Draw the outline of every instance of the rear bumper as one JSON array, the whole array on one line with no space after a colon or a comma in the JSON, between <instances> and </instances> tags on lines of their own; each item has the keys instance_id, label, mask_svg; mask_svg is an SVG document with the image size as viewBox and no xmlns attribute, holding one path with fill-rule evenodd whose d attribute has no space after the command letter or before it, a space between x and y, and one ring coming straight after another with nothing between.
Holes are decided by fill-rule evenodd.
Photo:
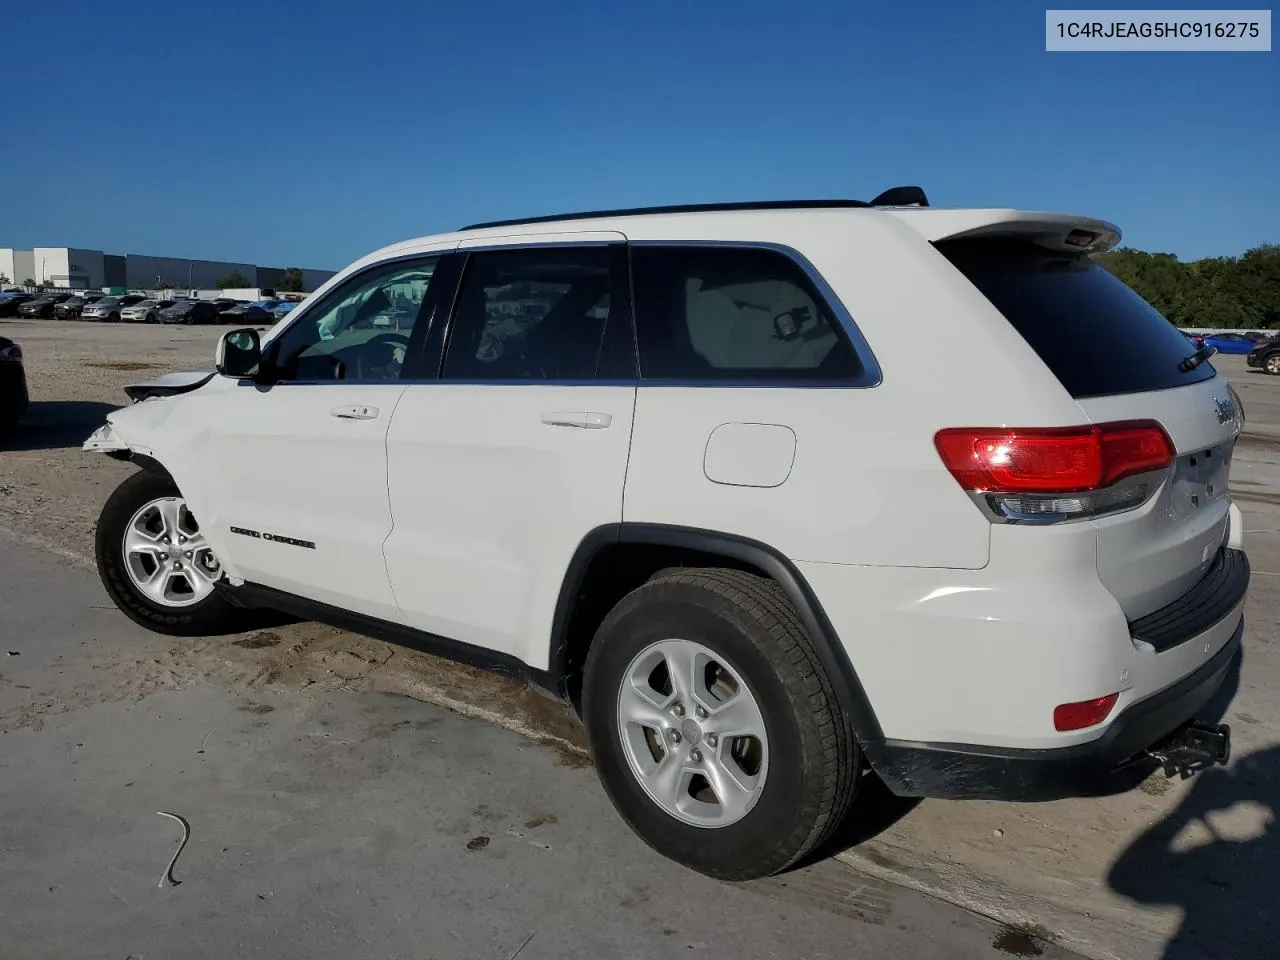
<instances>
[{"instance_id":1,"label":"rear bumper","mask_svg":"<svg viewBox=\"0 0 1280 960\"><path fill-rule=\"evenodd\" d=\"M1240 655L1243 633L1243 618L1226 644L1197 670L1167 688L1131 705L1114 719L1100 738L1068 747L1045 749L1015 749L955 744L931 744L888 740L865 746L871 764L893 792L901 796L920 797L1038 801L1112 793L1132 787L1159 765L1144 752L1171 734L1201 711L1220 689Z\"/></svg>"}]
</instances>

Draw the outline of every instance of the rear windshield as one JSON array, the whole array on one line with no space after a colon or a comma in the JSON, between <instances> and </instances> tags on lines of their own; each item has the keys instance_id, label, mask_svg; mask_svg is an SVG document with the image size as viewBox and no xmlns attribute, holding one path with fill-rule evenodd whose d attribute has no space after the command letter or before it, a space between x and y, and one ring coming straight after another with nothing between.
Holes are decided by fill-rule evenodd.
<instances>
[{"instance_id":1,"label":"rear windshield","mask_svg":"<svg viewBox=\"0 0 1280 960\"><path fill-rule=\"evenodd\" d=\"M1013 325L1075 399L1169 389L1215 377L1215 370L1208 361L1188 372L1179 372L1178 365L1196 350L1170 322L1122 282L1086 256L1053 252L1029 243L974 239L938 242L937 247Z\"/></svg>"}]
</instances>

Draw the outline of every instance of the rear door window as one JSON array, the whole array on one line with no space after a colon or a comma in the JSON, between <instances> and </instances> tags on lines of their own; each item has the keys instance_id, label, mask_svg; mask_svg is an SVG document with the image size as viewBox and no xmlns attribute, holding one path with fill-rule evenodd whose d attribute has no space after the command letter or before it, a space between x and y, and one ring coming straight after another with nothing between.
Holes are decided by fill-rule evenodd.
<instances>
[{"instance_id":1,"label":"rear door window","mask_svg":"<svg viewBox=\"0 0 1280 960\"><path fill-rule=\"evenodd\" d=\"M839 380L861 377L864 368L820 294L795 262L779 251L764 248L664 245L634 245L631 254L641 375L645 379L688 381L770 381Z\"/></svg>"},{"instance_id":2,"label":"rear door window","mask_svg":"<svg viewBox=\"0 0 1280 960\"><path fill-rule=\"evenodd\" d=\"M973 283L1016 329L1075 399L1171 389L1213 378L1216 370L1207 362L1185 373L1178 366L1196 348L1160 313L1116 277L1084 255L1059 253L1025 242L969 239L938 242L937 248Z\"/></svg>"}]
</instances>

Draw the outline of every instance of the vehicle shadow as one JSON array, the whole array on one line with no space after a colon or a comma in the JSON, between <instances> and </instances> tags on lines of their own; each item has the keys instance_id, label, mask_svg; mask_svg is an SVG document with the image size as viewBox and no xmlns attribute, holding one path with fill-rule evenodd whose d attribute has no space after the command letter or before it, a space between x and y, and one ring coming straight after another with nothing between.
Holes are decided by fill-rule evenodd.
<instances>
[{"instance_id":1,"label":"vehicle shadow","mask_svg":"<svg viewBox=\"0 0 1280 960\"><path fill-rule=\"evenodd\" d=\"M1197 773L1189 793L1172 813L1150 827L1122 852L1107 873L1110 889L1143 906L1179 908L1183 914L1180 928L1164 949L1163 960L1247 960L1280 957L1280 912L1275 909L1274 877L1280 860L1280 838L1275 815L1280 805L1280 746L1271 746L1237 758L1226 767L1217 767ZM1236 657L1222 688L1200 716L1213 722L1225 715L1238 689L1243 653Z\"/></svg>"},{"instance_id":2,"label":"vehicle shadow","mask_svg":"<svg viewBox=\"0 0 1280 960\"><path fill-rule=\"evenodd\" d=\"M117 409L121 405L92 401L42 401L32 400L18 427L0 437L0 450L19 450L32 451L79 447L97 427L103 423L107 414Z\"/></svg>"},{"instance_id":3,"label":"vehicle shadow","mask_svg":"<svg viewBox=\"0 0 1280 960\"><path fill-rule=\"evenodd\" d=\"M829 838L790 868L788 872L812 865L874 838L907 816L923 801L917 798L907 798L895 796L876 774L869 769L863 771L854 801L846 817ZM1137 764L1109 775L1102 781L1081 785L1078 796L1082 798L1100 798L1128 792L1136 788L1151 775L1162 776L1153 760L1147 764ZM1206 723L1220 723L1227 714L1239 688L1243 650L1232 659L1219 691L1196 713L1196 719ZM1170 954L1168 960L1182 960L1183 954ZM1280 757L1277 757L1275 771L1280 779ZM1221 768L1200 775L1220 772ZM1275 789L1280 790L1279 778Z\"/></svg>"},{"instance_id":4,"label":"vehicle shadow","mask_svg":"<svg viewBox=\"0 0 1280 960\"><path fill-rule=\"evenodd\" d=\"M1280 835L1277 831L1276 811L1280 793L1280 749L1277 745L1239 758L1232 766L1201 772L1178 809L1140 835L1111 866L1107 879L1113 891L1142 905L1180 908L1183 917L1179 929L1166 946L1162 960L1191 960L1273 958L1280 952L1280 913L1275 906L1275 872L1280 860Z\"/></svg>"}]
</instances>

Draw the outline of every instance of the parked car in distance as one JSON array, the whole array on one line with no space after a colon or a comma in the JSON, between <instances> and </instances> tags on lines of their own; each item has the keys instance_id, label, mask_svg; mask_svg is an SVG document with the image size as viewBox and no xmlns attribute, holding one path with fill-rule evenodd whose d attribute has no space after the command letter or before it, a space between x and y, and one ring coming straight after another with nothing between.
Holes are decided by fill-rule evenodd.
<instances>
[{"instance_id":1,"label":"parked car in distance","mask_svg":"<svg viewBox=\"0 0 1280 960\"><path fill-rule=\"evenodd\" d=\"M168 307L159 311L158 316L159 322L163 324L213 324L218 322L218 310L212 301L192 300L178 300Z\"/></svg>"},{"instance_id":2,"label":"parked car in distance","mask_svg":"<svg viewBox=\"0 0 1280 960\"><path fill-rule=\"evenodd\" d=\"M1203 336L1197 334L1187 333L1183 333L1184 337L1197 349L1202 349L1205 345L1205 341Z\"/></svg>"},{"instance_id":3,"label":"parked car in distance","mask_svg":"<svg viewBox=\"0 0 1280 960\"><path fill-rule=\"evenodd\" d=\"M11 317L16 316L20 306L33 299L33 295L23 292L16 293L6 293L0 297L0 317Z\"/></svg>"},{"instance_id":4,"label":"parked car in distance","mask_svg":"<svg viewBox=\"0 0 1280 960\"><path fill-rule=\"evenodd\" d=\"M283 317L299 305L297 301L284 300L277 304L271 311L273 315L277 320Z\"/></svg>"},{"instance_id":5,"label":"parked car in distance","mask_svg":"<svg viewBox=\"0 0 1280 960\"><path fill-rule=\"evenodd\" d=\"M263 337L251 326L218 337L213 370L133 385L84 448L136 463L101 510L94 543L101 582L123 614L158 633L200 637L249 629L255 607L328 621L527 677L580 708L596 770L620 815L657 851L722 880L746 880L789 869L845 822L865 770L898 796L1036 801L1132 789L1161 766L1173 777L1227 762L1232 730L1203 711L1239 665L1250 570L1228 474L1244 420L1232 385L1173 326L1091 256L1120 242L1117 226L1074 215L1005 209L932 210L920 189L902 187L867 202L791 201L614 211L483 225L393 245L359 261ZM919 364L922 341L933 355L973 361Z\"/></svg>"},{"instance_id":6,"label":"parked car in distance","mask_svg":"<svg viewBox=\"0 0 1280 960\"><path fill-rule=\"evenodd\" d=\"M76 295L56 305L54 309L54 318L60 320L72 320L80 318L85 307L104 298L105 294L97 293L92 294Z\"/></svg>"},{"instance_id":7,"label":"parked car in distance","mask_svg":"<svg viewBox=\"0 0 1280 960\"><path fill-rule=\"evenodd\" d=\"M1206 335L1203 339L1205 345L1215 347L1221 354L1248 354L1257 341L1254 336L1248 333L1232 332L1222 332Z\"/></svg>"},{"instance_id":8,"label":"parked car in distance","mask_svg":"<svg viewBox=\"0 0 1280 960\"><path fill-rule=\"evenodd\" d=\"M1259 369L1271 375L1280 375L1280 335L1274 334L1254 343L1246 358L1246 367Z\"/></svg>"},{"instance_id":9,"label":"parked car in distance","mask_svg":"<svg viewBox=\"0 0 1280 960\"><path fill-rule=\"evenodd\" d=\"M133 322L158 323L159 312L171 306L177 301L170 299L146 299L120 310L120 317L123 322Z\"/></svg>"},{"instance_id":10,"label":"parked car in distance","mask_svg":"<svg viewBox=\"0 0 1280 960\"><path fill-rule=\"evenodd\" d=\"M275 300L264 300L254 302L238 304L220 312L219 321L226 324L255 325L271 324L275 318L270 311L282 301Z\"/></svg>"},{"instance_id":11,"label":"parked car in distance","mask_svg":"<svg viewBox=\"0 0 1280 960\"><path fill-rule=\"evenodd\" d=\"M83 308L81 316L84 320L111 322L120 322L122 310L146 299L143 295L129 294L115 297L105 297Z\"/></svg>"},{"instance_id":12,"label":"parked car in distance","mask_svg":"<svg viewBox=\"0 0 1280 960\"><path fill-rule=\"evenodd\" d=\"M0 434L14 427L24 414L29 402L22 350L18 344L8 338L0 337Z\"/></svg>"},{"instance_id":13,"label":"parked car in distance","mask_svg":"<svg viewBox=\"0 0 1280 960\"><path fill-rule=\"evenodd\" d=\"M18 317L31 318L52 319L55 306L68 300L72 296L69 292L59 294L42 294L20 305L17 311Z\"/></svg>"}]
</instances>

